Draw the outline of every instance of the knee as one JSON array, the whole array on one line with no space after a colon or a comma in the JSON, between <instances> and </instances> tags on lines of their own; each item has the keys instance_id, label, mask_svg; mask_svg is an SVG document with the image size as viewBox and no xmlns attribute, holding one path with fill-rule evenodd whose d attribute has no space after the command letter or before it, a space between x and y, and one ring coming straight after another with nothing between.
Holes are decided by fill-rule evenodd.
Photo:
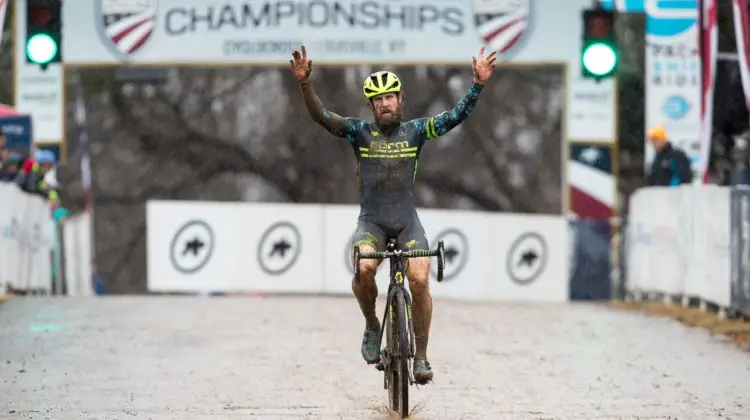
<instances>
[{"instance_id":1,"label":"knee","mask_svg":"<svg viewBox=\"0 0 750 420\"><path fill-rule=\"evenodd\" d=\"M352 280L352 288L354 291L359 290L366 290L376 288L375 277L377 269L377 260L363 260L359 262L359 277Z\"/></svg>"},{"instance_id":2,"label":"knee","mask_svg":"<svg viewBox=\"0 0 750 420\"><path fill-rule=\"evenodd\" d=\"M429 288L429 264L419 263L421 264L413 264L407 274L410 290L413 295L417 295L428 292Z\"/></svg>"},{"instance_id":3,"label":"knee","mask_svg":"<svg viewBox=\"0 0 750 420\"><path fill-rule=\"evenodd\" d=\"M359 263L359 267L360 279L369 279L373 278L376 274L377 270L377 260L361 260Z\"/></svg>"}]
</instances>

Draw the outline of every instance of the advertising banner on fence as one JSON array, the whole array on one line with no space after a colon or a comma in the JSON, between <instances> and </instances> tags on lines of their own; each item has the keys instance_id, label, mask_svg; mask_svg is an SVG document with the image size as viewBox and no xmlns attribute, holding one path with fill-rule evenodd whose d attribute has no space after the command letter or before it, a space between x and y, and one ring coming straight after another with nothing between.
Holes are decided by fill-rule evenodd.
<instances>
[{"instance_id":1,"label":"advertising banner on fence","mask_svg":"<svg viewBox=\"0 0 750 420\"><path fill-rule=\"evenodd\" d=\"M351 240L356 227L359 207L350 205L312 205L150 201L147 206L148 290L157 292L264 292L352 294ZM444 241L446 257L443 283L436 283L436 259L432 259L430 277L433 297L466 300L508 300L564 302L568 300L568 232L565 220L558 216L532 216L422 209L419 214L431 248ZM387 291L389 279L389 261L380 264L376 280L381 294Z\"/></svg>"},{"instance_id":2,"label":"advertising banner on fence","mask_svg":"<svg viewBox=\"0 0 750 420\"><path fill-rule=\"evenodd\" d=\"M657 124L663 124L673 145L686 152L694 168L697 172L702 167L700 162L701 94L701 63L698 51L697 0L677 1L646 1L647 26L646 43L646 130ZM654 150L647 145L646 163L650 164L654 156Z\"/></svg>"}]
</instances>

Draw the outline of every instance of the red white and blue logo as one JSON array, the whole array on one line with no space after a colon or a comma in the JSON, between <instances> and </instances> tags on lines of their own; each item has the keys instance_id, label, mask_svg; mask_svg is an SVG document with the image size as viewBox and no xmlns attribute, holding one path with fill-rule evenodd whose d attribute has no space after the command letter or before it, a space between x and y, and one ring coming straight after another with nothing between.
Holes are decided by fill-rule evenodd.
<instances>
[{"instance_id":1,"label":"red white and blue logo","mask_svg":"<svg viewBox=\"0 0 750 420\"><path fill-rule=\"evenodd\" d=\"M157 9L157 0L98 0L97 5L97 12L100 25L100 33L111 51L116 55L125 58L132 56L141 51L152 36L155 28Z\"/></svg>"},{"instance_id":2,"label":"red white and blue logo","mask_svg":"<svg viewBox=\"0 0 750 420\"><path fill-rule=\"evenodd\" d=\"M516 48L529 30L531 10L531 0L473 0L474 18L477 30L485 45L500 53L507 53Z\"/></svg>"}]
</instances>

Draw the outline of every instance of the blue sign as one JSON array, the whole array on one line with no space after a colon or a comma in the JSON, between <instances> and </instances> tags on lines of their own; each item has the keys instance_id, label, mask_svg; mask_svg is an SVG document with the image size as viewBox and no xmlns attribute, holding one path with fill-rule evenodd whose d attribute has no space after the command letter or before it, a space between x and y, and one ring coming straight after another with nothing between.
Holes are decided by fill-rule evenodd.
<instances>
[{"instance_id":1,"label":"blue sign","mask_svg":"<svg viewBox=\"0 0 750 420\"><path fill-rule=\"evenodd\" d=\"M32 141L32 128L30 116L23 115L21 116L6 116L0 117L0 130L4 135L6 139L6 146L11 150L21 153L25 155L29 153Z\"/></svg>"},{"instance_id":2,"label":"blue sign","mask_svg":"<svg viewBox=\"0 0 750 420\"><path fill-rule=\"evenodd\" d=\"M691 28L697 23L698 9L698 0L602 0L601 3L604 8L609 9L617 8L617 10L623 12L646 13L646 31L648 35L660 37L672 37L683 33Z\"/></svg>"},{"instance_id":3,"label":"blue sign","mask_svg":"<svg viewBox=\"0 0 750 420\"><path fill-rule=\"evenodd\" d=\"M684 118L692 108L691 104L681 95L673 95L666 99L662 106L662 112L669 118L673 120L678 120Z\"/></svg>"}]
</instances>

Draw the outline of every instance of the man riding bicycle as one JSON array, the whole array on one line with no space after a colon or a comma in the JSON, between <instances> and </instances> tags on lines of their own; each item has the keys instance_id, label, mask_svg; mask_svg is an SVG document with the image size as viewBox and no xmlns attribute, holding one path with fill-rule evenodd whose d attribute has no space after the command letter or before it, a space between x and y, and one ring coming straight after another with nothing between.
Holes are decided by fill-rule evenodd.
<instances>
[{"instance_id":1,"label":"man riding bicycle","mask_svg":"<svg viewBox=\"0 0 750 420\"><path fill-rule=\"evenodd\" d=\"M401 108L405 98L399 78L390 71L378 71L368 76L364 82L363 91L368 107L372 108L375 124L353 118L343 117L326 109L310 84L312 60L308 60L306 49L303 45L300 52L295 50L289 66L300 83L305 104L313 120L338 137L346 138L353 148L358 161L358 180L360 184L360 213L352 247L358 244L362 253L385 251L388 238L395 238L400 249L429 249L427 238L416 211L414 187L418 158L422 147L426 142L444 135L464 121L472 111L486 82L496 66L494 51L484 57L484 46L473 60L473 82L464 97L450 110L429 118L421 118L403 122ZM416 339L416 352L413 369L415 381L420 384L426 384L434 377L426 353L432 313L432 300L429 290L430 258L410 259L406 271L413 302L413 320ZM375 311L378 292L375 280L376 271L380 262L375 260L361 260L359 282L353 281L352 288L366 321L361 353L368 365L378 363L380 359L378 344L380 324Z\"/></svg>"}]
</instances>

